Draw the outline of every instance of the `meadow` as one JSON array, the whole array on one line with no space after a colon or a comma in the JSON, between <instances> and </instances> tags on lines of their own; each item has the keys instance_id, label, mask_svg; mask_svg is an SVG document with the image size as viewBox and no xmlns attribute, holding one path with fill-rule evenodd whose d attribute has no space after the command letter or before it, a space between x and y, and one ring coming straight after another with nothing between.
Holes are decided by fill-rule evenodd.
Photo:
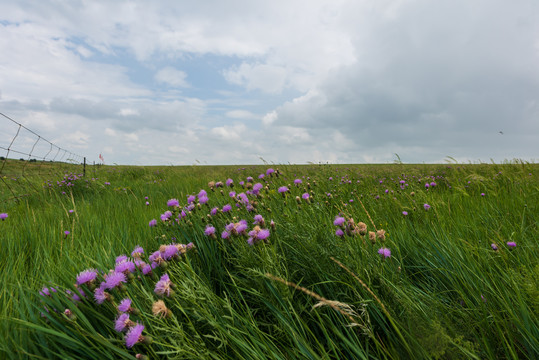
<instances>
[{"instance_id":1,"label":"meadow","mask_svg":"<svg viewBox=\"0 0 539 360\"><path fill-rule=\"evenodd\" d=\"M538 259L539 165L513 160L502 164L376 165L301 165L150 167L106 166L90 167L82 177L81 167L48 169L47 174L24 177L36 191L22 198L0 201L0 358L12 359L426 359L535 359L539 353L539 263ZM7 200L6 185L20 180L5 175L0 186Z\"/></svg>"}]
</instances>

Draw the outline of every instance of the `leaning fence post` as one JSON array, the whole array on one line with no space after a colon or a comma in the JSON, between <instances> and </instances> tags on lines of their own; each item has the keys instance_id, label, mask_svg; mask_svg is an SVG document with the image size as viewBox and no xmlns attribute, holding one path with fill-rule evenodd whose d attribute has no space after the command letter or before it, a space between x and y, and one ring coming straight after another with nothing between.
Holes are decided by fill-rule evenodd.
<instances>
[{"instance_id":1,"label":"leaning fence post","mask_svg":"<svg viewBox=\"0 0 539 360\"><path fill-rule=\"evenodd\" d=\"M85 177L86 173L86 157L84 157L83 173L83 177Z\"/></svg>"}]
</instances>

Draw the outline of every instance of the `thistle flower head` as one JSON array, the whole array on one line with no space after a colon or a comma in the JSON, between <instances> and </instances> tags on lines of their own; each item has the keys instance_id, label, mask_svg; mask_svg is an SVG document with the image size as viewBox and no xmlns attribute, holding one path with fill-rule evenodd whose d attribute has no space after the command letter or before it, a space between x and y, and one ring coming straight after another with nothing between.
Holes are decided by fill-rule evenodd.
<instances>
[{"instance_id":1,"label":"thistle flower head","mask_svg":"<svg viewBox=\"0 0 539 360\"><path fill-rule=\"evenodd\" d=\"M337 226L342 226L344 224L345 220L345 218L343 217L337 216L334 221L334 225Z\"/></svg>"},{"instance_id":2,"label":"thistle flower head","mask_svg":"<svg viewBox=\"0 0 539 360\"><path fill-rule=\"evenodd\" d=\"M391 257L391 253L390 249L382 247L378 251L379 254L383 255L384 258L388 258Z\"/></svg>"},{"instance_id":3,"label":"thistle flower head","mask_svg":"<svg viewBox=\"0 0 539 360\"><path fill-rule=\"evenodd\" d=\"M115 330L119 332L123 332L124 330L128 329L134 325L134 324L129 318L129 314L125 313L123 313L119 315L115 321Z\"/></svg>"},{"instance_id":4,"label":"thistle flower head","mask_svg":"<svg viewBox=\"0 0 539 360\"><path fill-rule=\"evenodd\" d=\"M158 316L162 318L165 317L169 317L173 314L172 313L166 306L163 300L159 300L152 304L152 312L154 316Z\"/></svg>"},{"instance_id":5,"label":"thistle flower head","mask_svg":"<svg viewBox=\"0 0 539 360\"><path fill-rule=\"evenodd\" d=\"M88 269L79 273L76 279L78 285L81 285L86 283L90 283L94 282L97 276L97 271L94 269Z\"/></svg>"},{"instance_id":6,"label":"thistle flower head","mask_svg":"<svg viewBox=\"0 0 539 360\"><path fill-rule=\"evenodd\" d=\"M170 207L179 207L179 200L175 199L171 199L167 201L167 206Z\"/></svg>"},{"instance_id":7,"label":"thistle flower head","mask_svg":"<svg viewBox=\"0 0 539 360\"><path fill-rule=\"evenodd\" d=\"M4 220L8 218L8 214L6 213L0 213L0 220Z\"/></svg>"},{"instance_id":8,"label":"thistle flower head","mask_svg":"<svg viewBox=\"0 0 539 360\"><path fill-rule=\"evenodd\" d=\"M131 256L134 258L140 258L144 254L144 250L143 249L141 246L136 246L134 250L132 251Z\"/></svg>"},{"instance_id":9,"label":"thistle flower head","mask_svg":"<svg viewBox=\"0 0 539 360\"><path fill-rule=\"evenodd\" d=\"M144 329L144 325L137 323L132 327L130 328L125 337L126 346L127 348L131 348L137 343L143 341L142 337L142 333Z\"/></svg>"},{"instance_id":10,"label":"thistle flower head","mask_svg":"<svg viewBox=\"0 0 539 360\"><path fill-rule=\"evenodd\" d=\"M154 291L157 295L164 296L162 295L170 296L172 291L171 287L173 286L173 285L169 278L168 274L164 274L156 284Z\"/></svg>"},{"instance_id":11,"label":"thistle flower head","mask_svg":"<svg viewBox=\"0 0 539 360\"><path fill-rule=\"evenodd\" d=\"M126 276L124 273L120 272L113 272L106 275L106 278L104 288L107 289L112 289L118 286L121 286L122 283L126 283L127 281Z\"/></svg>"},{"instance_id":12,"label":"thistle flower head","mask_svg":"<svg viewBox=\"0 0 539 360\"><path fill-rule=\"evenodd\" d=\"M118 310L121 312L128 312L131 307L131 300L128 298L126 298L122 300L118 306Z\"/></svg>"}]
</instances>

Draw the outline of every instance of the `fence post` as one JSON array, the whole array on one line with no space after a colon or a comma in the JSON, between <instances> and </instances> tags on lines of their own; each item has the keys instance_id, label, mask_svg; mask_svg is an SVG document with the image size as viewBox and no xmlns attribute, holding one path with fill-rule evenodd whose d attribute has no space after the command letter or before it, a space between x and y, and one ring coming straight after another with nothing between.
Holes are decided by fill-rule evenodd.
<instances>
[{"instance_id":1,"label":"fence post","mask_svg":"<svg viewBox=\"0 0 539 360\"><path fill-rule=\"evenodd\" d=\"M83 173L83 177L85 177L86 173L86 157L84 157Z\"/></svg>"}]
</instances>

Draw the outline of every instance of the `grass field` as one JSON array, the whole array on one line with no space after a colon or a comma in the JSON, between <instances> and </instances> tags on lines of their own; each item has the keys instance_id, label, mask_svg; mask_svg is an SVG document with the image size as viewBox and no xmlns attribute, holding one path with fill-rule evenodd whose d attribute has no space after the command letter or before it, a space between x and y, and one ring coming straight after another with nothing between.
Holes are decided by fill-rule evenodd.
<instances>
[{"instance_id":1,"label":"grass field","mask_svg":"<svg viewBox=\"0 0 539 360\"><path fill-rule=\"evenodd\" d=\"M87 170L86 176L63 173L66 169L26 177L38 190L16 201L0 201L0 212L8 216L0 222L0 358L121 359L146 358L203 359L535 359L539 353L539 235L539 165L517 161L505 164L244 166L142 167L104 166Z\"/></svg>"}]
</instances>

